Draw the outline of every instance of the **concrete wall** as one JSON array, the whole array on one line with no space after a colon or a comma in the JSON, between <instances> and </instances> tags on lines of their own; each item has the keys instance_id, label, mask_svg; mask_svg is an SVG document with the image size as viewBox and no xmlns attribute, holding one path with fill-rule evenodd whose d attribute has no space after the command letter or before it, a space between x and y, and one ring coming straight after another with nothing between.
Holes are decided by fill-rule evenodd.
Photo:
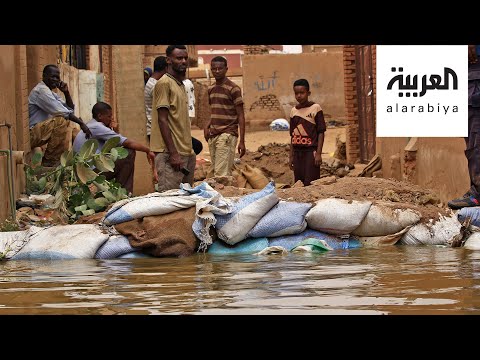
<instances>
[{"instance_id":1,"label":"concrete wall","mask_svg":"<svg viewBox=\"0 0 480 360\"><path fill-rule=\"evenodd\" d=\"M79 109L80 117L87 123L92 117L92 107L96 104L97 100L97 87L96 83L97 79L97 74L95 71L85 70L78 70L78 74L79 78L78 82L79 84Z\"/></svg>"},{"instance_id":2,"label":"concrete wall","mask_svg":"<svg viewBox=\"0 0 480 360\"><path fill-rule=\"evenodd\" d=\"M310 100L318 103L322 106L326 119L333 119L344 120L345 116L344 89L343 62L343 55L341 51L336 52L301 54L278 54L244 55L243 60L243 93L245 104L245 112L248 128L255 128L266 127L273 120L277 118L287 118L292 107L297 104L293 91L293 82L301 77L309 80L311 93Z\"/></svg>"},{"instance_id":3,"label":"concrete wall","mask_svg":"<svg viewBox=\"0 0 480 360\"><path fill-rule=\"evenodd\" d=\"M112 46L112 62L114 89L114 94L116 105L116 116L121 134L144 144L146 144L146 117L144 105L144 84L142 72L142 65L144 50L144 45L119 45L117 46ZM153 176L145 154L137 151L135 167L134 188L134 195L146 194L153 191Z\"/></svg>"},{"instance_id":4,"label":"concrete wall","mask_svg":"<svg viewBox=\"0 0 480 360\"><path fill-rule=\"evenodd\" d=\"M391 160L393 155L398 155L401 160L402 178L408 177L412 182L426 188L432 189L444 203L448 201L464 194L470 186L467 163L464 153L465 147L465 143L463 138L418 138L416 146L416 159L414 162L414 167L405 167L404 150L408 142L408 138L377 138L377 153L382 157L382 172L384 178L398 178L393 173L391 166Z\"/></svg>"},{"instance_id":5,"label":"concrete wall","mask_svg":"<svg viewBox=\"0 0 480 360\"><path fill-rule=\"evenodd\" d=\"M16 96L15 89L15 45L0 46L0 77L1 81L0 102L0 124L11 124L14 128L16 121L16 113L15 100ZM0 153L0 221L6 218L10 213L9 193L7 171L7 155ZM0 127L0 149L4 150L8 150L8 132L6 127ZM12 139L13 143L16 144L16 139Z\"/></svg>"}]
</instances>

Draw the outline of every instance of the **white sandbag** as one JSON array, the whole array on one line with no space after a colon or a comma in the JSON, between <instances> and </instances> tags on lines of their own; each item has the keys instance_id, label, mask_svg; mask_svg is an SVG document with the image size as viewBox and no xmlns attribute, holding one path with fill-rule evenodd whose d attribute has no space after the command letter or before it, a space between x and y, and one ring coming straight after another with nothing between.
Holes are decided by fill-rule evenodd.
<instances>
[{"instance_id":1,"label":"white sandbag","mask_svg":"<svg viewBox=\"0 0 480 360\"><path fill-rule=\"evenodd\" d=\"M172 190L160 193L153 193L143 196L127 199L125 199L115 203L105 216L102 224L109 225L113 225L140 218L147 216L160 215L167 214L171 212L192 207L195 206L196 202L203 200L196 196L186 195L178 195L181 190Z\"/></svg>"},{"instance_id":2,"label":"white sandbag","mask_svg":"<svg viewBox=\"0 0 480 360\"><path fill-rule=\"evenodd\" d=\"M289 130L289 122L285 119L280 118L272 121L269 126L272 131L285 131Z\"/></svg>"},{"instance_id":3,"label":"white sandbag","mask_svg":"<svg viewBox=\"0 0 480 360\"><path fill-rule=\"evenodd\" d=\"M95 224L75 224L73 225L62 225L45 228L31 236L28 242L12 259L18 260L23 259L92 259L100 246L109 239L109 234L103 233L99 226Z\"/></svg>"},{"instance_id":4,"label":"white sandbag","mask_svg":"<svg viewBox=\"0 0 480 360\"><path fill-rule=\"evenodd\" d=\"M461 224L455 215L449 217L441 216L439 220L435 222L431 220L428 224L419 223L411 227L403 236L399 243L405 245L448 245L448 241L460 233Z\"/></svg>"},{"instance_id":5,"label":"white sandbag","mask_svg":"<svg viewBox=\"0 0 480 360\"><path fill-rule=\"evenodd\" d=\"M402 237L412 226L409 226L396 233L383 236L375 236L369 237L355 236L364 247L371 247L390 246L395 245Z\"/></svg>"},{"instance_id":6,"label":"white sandbag","mask_svg":"<svg viewBox=\"0 0 480 360\"><path fill-rule=\"evenodd\" d=\"M256 238L267 237L274 237L301 233L306 229L307 225L305 218L306 215L312 206L310 203L304 203L281 201L263 216L248 234L248 237Z\"/></svg>"},{"instance_id":7,"label":"white sandbag","mask_svg":"<svg viewBox=\"0 0 480 360\"><path fill-rule=\"evenodd\" d=\"M0 232L0 259L10 259L16 254L29 242L30 236L40 231L44 230L44 228L32 226L31 228L23 231L4 232Z\"/></svg>"},{"instance_id":8,"label":"white sandbag","mask_svg":"<svg viewBox=\"0 0 480 360\"><path fill-rule=\"evenodd\" d=\"M370 201L362 201L348 200L332 198L319 200L315 206L307 213L306 218L309 229L310 228L327 233L334 234L349 234L358 227L367 214L372 204Z\"/></svg>"},{"instance_id":9,"label":"white sandbag","mask_svg":"<svg viewBox=\"0 0 480 360\"><path fill-rule=\"evenodd\" d=\"M465 248L471 250L480 250L480 232L474 232L469 236L465 242L464 247Z\"/></svg>"},{"instance_id":10,"label":"white sandbag","mask_svg":"<svg viewBox=\"0 0 480 360\"><path fill-rule=\"evenodd\" d=\"M365 237L383 236L397 233L403 229L420 221L421 215L419 212L412 209L403 209L395 208L395 204L389 204L381 202L377 202L371 206L366 216L361 223L352 233L354 235Z\"/></svg>"},{"instance_id":11,"label":"white sandbag","mask_svg":"<svg viewBox=\"0 0 480 360\"><path fill-rule=\"evenodd\" d=\"M265 188L258 192L247 195L242 197L233 204L233 211L228 214L215 216L217 221L215 225L218 237L228 244L233 245L245 239L248 233L269 210L280 201L276 193L274 184L271 181Z\"/></svg>"}]
</instances>

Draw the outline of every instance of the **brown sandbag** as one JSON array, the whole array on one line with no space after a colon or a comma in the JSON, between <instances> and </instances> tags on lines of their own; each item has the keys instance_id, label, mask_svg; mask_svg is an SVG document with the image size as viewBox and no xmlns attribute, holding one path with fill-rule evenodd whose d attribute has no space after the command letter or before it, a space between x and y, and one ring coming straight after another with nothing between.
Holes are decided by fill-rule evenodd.
<instances>
[{"instance_id":1,"label":"brown sandbag","mask_svg":"<svg viewBox=\"0 0 480 360\"><path fill-rule=\"evenodd\" d=\"M150 254L157 257L183 257L192 255L198 247L199 243L192 230L192 225L195 220L195 207L179 210L168 214L144 217L115 225L116 230L128 237L130 245L135 248L141 249L146 253Z\"/></svg>"},{"instance_id":2,"label":"brown sandbag","mask_svg":"<svg viewBox=\"0 0 480 360\"><path fill-rule=\"evenodd\" d=\"M255 189L262 189L269 184L269 180L263 173L260 169L250 166L247 163L242 171L243 176L245 176L248 181L249 184Z\"/></svg>"}]
</instances>

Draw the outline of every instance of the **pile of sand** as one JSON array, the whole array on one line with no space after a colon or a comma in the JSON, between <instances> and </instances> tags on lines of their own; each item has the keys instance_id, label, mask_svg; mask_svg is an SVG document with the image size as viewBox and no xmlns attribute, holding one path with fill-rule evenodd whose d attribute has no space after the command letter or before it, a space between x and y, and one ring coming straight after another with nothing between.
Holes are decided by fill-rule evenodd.
<instances>
[{"instance_id":1,"label":"pile of sand","mask_svg":"<svg viewBox=\"0 0 480 360\"><path fill-rule=\"evenodd\" d=\"M260 146L257 151L253 152L248 151L242 159L240 165L246 164L260 169L267 178L272 179L279 184L284 184L292 186L294 183L294 177L293 172L289 167L289 144L275 143L268 143L270 144ZM333 176L342 177L347 175L354 166L345 162L347 160L331 158L327 154L323 154L323 161L321 167L321 177Z\"/></svg>"}]
</instances>

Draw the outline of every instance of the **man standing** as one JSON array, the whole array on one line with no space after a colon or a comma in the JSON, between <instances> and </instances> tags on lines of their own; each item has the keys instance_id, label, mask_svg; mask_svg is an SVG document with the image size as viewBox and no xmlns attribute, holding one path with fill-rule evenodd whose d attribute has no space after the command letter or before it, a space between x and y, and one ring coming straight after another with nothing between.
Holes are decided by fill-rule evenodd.
<instances>
[{"instance_id":1,"label":"man standing","mask_svg":"<svg viewBox=\"0 0 480 360\"><path fill-rule=\"evenodd\" d=\"M231 176L237 142L238 138L238 151L241 158L246 152L245 141L245 121L241 88L226 77L227 69L227 60L220 56L216 56L211 61L211 71L216 80L215 84L209 87L208 91L209 97L209 103L211 107L211 120L205 124L204 135L208 143L209 147L214 176ZM238 136L238 128L240 128L240 139Z\"/></svg>"},{"instance_id":2,"label":"man standing","mask_svg":"<svg viewBox=\"0 0 480 360\"><path fill-rule=\"evenodd\" d=\"M448 206L452 209L459 209L465 207L480 206L480 61L478 61L478 54L476 45L469 45L468 62L468 82L469 86L468 91L468 137L465 138L466 146L465 155L467 159L471 188L460 198L454 199L448 202Z\"/></svg>"},{"instance_id":3,"label":"man standing","mask_svg":"<svg viewBox=\"0 0 480 360\"><path fill-rule=\"evenodd\" d=\"M145 86L148 81L148 80L152 75L152 69L149 67L145 67L143 73Z\"/></svg>"},{"instance_id":4,"label":"man standing","mask_svg":"<svg viewBox=\"0 0 480 360\"><path fill-rule=\"evenodd\" d=\"M155 155L148 147L132 139L129 139L113 131L110 127L113 118L112 109L110 105L104 102L97 102L92 109L92 120L88 122L87 126L92 134L92 138L97 140L100 143L97 152L101 151L106 141L113 137L119 137L120 139L118 146L122 146L128 150L128 157L121 159L117 159L115 163L114 172L106 172L103 174L107 180L114 179L131 194L133 191L134 170L136 151L141 151L146 153L148 162L153 166ZM78 152L87 140L84 132L80 130L75 139L73 145L73 151ZM157 181L156 173L154 170L154 181Z\"/></svg>"},{"instance_id":5,"label":"man standing","mask_svg":"<svg viewBox=\"0 0 480 360\"><path fill-rule=\"evenodd\" d=\"M28 101L29 117L30 139L31 149L48 144L41 164L46 167L54 167L59 164L61 155L65 150L65 145L66 129L70 120L80 125L80 127L85 133L87 137L91 137L91 132L82 119L74 116L74 105L67 84L60 80L60 69L55 65L48 65L44 67L42 81L37 84L32 90L29 95ZM64 102L59 95L52 91L57 88L66 96Z\"/></svg>"},{"instance_id":6,"label":"man standing","mask_svg":"<svg viewBox=\"0 0 480 360\"><path fill-rule=\"evenodd\" d=\"M192 148L191 128L188 110L188 99L183 81L185 77L188 61L188 54L185 45L169 45L166 50L168 69L165 75L160 78L155 85L153 94L152 123L150 145L151 150L156 153L155 160L155 167L158 174L158 191L162 191L179 188L180 184L186 182L192 184L195 166L195 154Z\"/></svg>"},{"instance_id":7,"label":"man standing","mask_svg":"<svg viewBox=\"0 0 480 360\"><path fill-rule=\"evenodd\" d=\"M151 76L148 80L145 87L144 91L145 107L147 120L146 127L147 136L149 141L150 141L151 130L152 114L153 90L158 80L166 73L167 69L167 64L165 56L157 56L154 61L154 71Z\"/></svg>"},{"instance_id":8,"label":"man standing","mask_svg":"<svg viewBox=\"0 0 480 360\"><path fill-rule=\"evenodd\" d=\"M188 109L190 121L191 123L195 117L195 99L194 86L191 80L189 79L184 79L183 82L184 85L186 90L188 101ZM198 155L203 149L203 147L202 142L192 136L192 147L196 155Z\"/></svg>"}]
</instances>

